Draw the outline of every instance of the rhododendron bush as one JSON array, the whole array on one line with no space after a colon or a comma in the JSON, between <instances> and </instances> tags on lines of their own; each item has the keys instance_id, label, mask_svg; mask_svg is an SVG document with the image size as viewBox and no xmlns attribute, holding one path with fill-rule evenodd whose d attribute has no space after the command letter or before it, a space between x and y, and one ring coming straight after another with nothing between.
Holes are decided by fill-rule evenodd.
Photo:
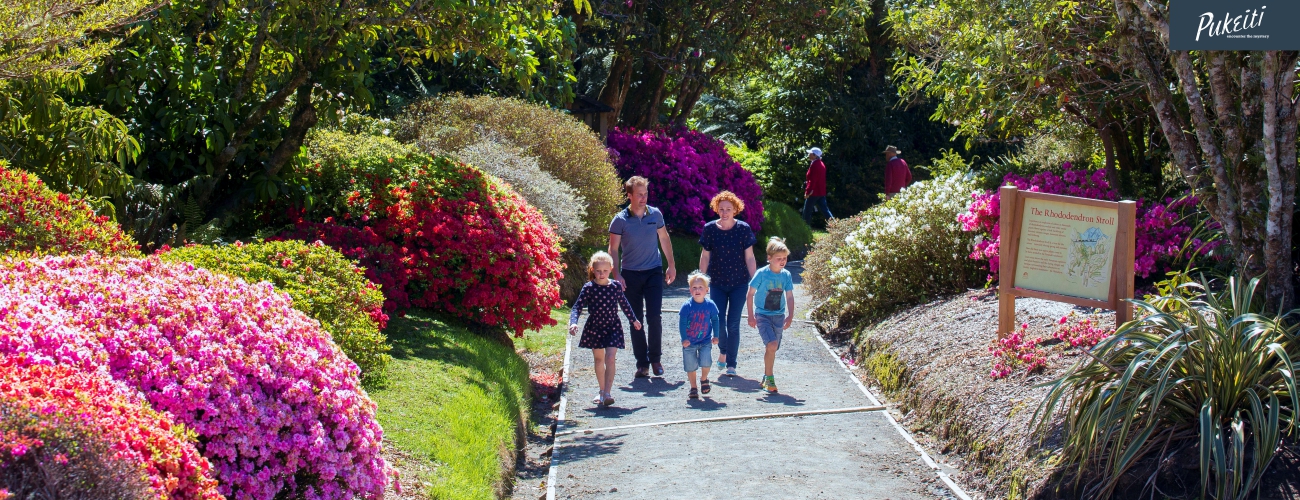
<instances>
[{"instance_id":1,"label":"rhododendron bush","mask_svg":"<svg viewBox=\"0 0 1300 500\"><path fill-rule=\"evenodd\" d=\"M1197 200L1194 196L1178 200L1166 199L1164 204L1138 200L1135 233L1135 274L1140 277L1146 277L1157 270L1158 262L1175 257L1192 230L1179 212L1196 206ZM1049 171L1038 173L1028 180L1012 172L1005 175L1002 185L1015 185L1019 190L1114 201L1119 199L1118 192L1110 187L1103 171L1088 172L1081 169L1075 169L1066 161L1061 176ZM988 261L989 280L996 279L999 267L1000 219L1000 194L998 189L983 193L975 193L967 211L958 217L964 231L980 232L969 258ZM1193 242L1198 251L1208 251L1211 246Z\"/></svg>"},{"instance_id":2,"label":"rhododendron bush","mask_svg":"<svg viewBox=\"0 0 1300 500\"><path fill-rule=\"evenodd\" d=\"M439 310L486 325L507 327L520 336L524 330L555 324L549 312L560 304L558 279L562 278L558 238L539 212L510 189L474 167L410 150L388 139L359 137L358 148L342 153L318 155L306 171L306 176L321 179L321 200L300 216L294 230L280 237L323 242L365 266L367 277L380 285L387 298L386 308L397 311L411 306Z\"/></svg>"},{"instance_id":3,"label":"rhododendron bush","mask_svg":"<svg viewBox=\"0 0 1300 500\"><path fill-rule=\"evenodd\" d=\"M976 185L960 175L920 182L908 187L890 200L850 219L853 225L846 228L840 223L830 225L831 234L819 240L805 261L805 278L812 296L824 302L814 310L815 318L831 321L842 317L876 317L888 314L897 308L928 300L938 295L965 290L977 279L978 266L965 256L970 252L969 238L956 223L956 216L963 211Z\"/></svg>"},{"instance_id":4,"label":"rhododendron bush","mask_svg":"<svg viewBox=\"0 0 1300 500\"><path fill-rule=\"evenodd\" d=\"M22 366L17 356L10 355L0 358L0 404L6 408L0 415L0 468L6 477L23 474L18 469L67 466L70 460L85 460L77 455L90 443L78 443L60 436L60 428L76 427L88 430L90 435L107 442L112 458L137 467L159 499L220 499L216 481L212 477L209 462L195 449L193 432L174 423L170 415L152 410L140 395L126 388L100 372L80 372L69 366Z\"/></svg>"},{"instance_id":5,"label":"rhododendron bush","mask_svg":"<svg viewBox=\"0 0 1300 500\"><path fill-rule=\"evenodd\" d=\"M323 330L330 334L333 340L361 370L363 381L368 383L382 381L384 368L390 360L385 336L381 331L389 319L383 310L384 297L379 289L362 275L363 270L338 252L318 241L311 243L291 240L248 244L240 242L218 247L193 245L168 251L159 255L164 261L187 262L203 268L241 278L250 283L267 281L292 297L294 308L319 321Z\"/></svg>"},{"instance_id":6,"label":"rhododendron bush","mask_svg":"<svg viewBox=\"0 0 1300 500\"><path fill-rule=\"evenodd\" d=\"M0 355L16 356L18 367L59 364L90 372L104 372L141 393L155 410L166 412L197 434L202 453L213 465L222 495L238 499L305 498L379 498L383 493L391 472L380 455L382 432L375 419L375 406L358 385L358 370L309 317L291 307L290 298L267 283L250 284L183 263L166 263L155 257L144 259L110 258L89 254L84 256L0 261Z\"/></svg>"},{"instance_id":7,"label":"rhododendron bush","mask_svg":"<svg viewBox=\"0 0 1300 500\"><path fill-rule=\"evenodd\" d=\"M97 216L86 201L50 189L34 174L10 168L0 161L0 251L7 252L15 251L42 254L77 254L92 251L104 254L138 255L137 244L106 216Z\"/></svg>"},{"instance_id":8,"label":"rhododendron bush","mask_svg":"<svg viewBox=\"0 0 1300 500\"><path fill-rule=\"evenodd\" d=\"M649 203L662 211L668 226L677 233L699 236L705 223L717 217L709 207L710 199L720 191L728 190L736 194L745 204L745 210L737 217L747 222L755 232L760 232L763 221L762 189L752 174L731 158L724 143L708 135L684 128L658 132L615 129L606 138L619 174L623 179L639 176L649 179Z\"/></svg>"}]
</instances>

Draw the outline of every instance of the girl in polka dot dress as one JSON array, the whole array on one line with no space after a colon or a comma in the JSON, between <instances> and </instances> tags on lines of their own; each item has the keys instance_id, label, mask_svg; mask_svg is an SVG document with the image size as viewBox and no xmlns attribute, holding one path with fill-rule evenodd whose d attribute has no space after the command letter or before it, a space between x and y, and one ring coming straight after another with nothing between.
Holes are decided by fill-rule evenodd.
<instances>
[{"instance_id":1,"label":"girl in polka dot dress","mask_svg":"<svg viewBox=\"0 0 1300 500\"><path fill-rule=\"evenodd\" d=\"M591 257L588 267L589 281L582 288L572 308L569 323L569 335L578 333L578 320L585 307L589 315L583 328L579 347L591 349L594 357L594 370L598 380L599 392L593 399L593 404L607 406L615 403L611 393L615 373L617 350L625 348L623 329L617 314L620 307L631 323L633 328L640 329L642 325L635 316L620 283L609 279L613 266L612 257L606 252L598 251Z\"/></svg>"}]
</instances>

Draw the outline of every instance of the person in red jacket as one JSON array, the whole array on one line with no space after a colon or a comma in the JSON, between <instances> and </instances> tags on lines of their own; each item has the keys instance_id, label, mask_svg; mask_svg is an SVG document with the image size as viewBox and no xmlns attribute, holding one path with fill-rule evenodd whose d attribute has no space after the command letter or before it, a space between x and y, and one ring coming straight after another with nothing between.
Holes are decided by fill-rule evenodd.
<instances>
[{"instance_id":1,"label":"person in red jacket","mask_svg":"<svg viewBox=\"0 0 1300 500\"><path fill-rule=\"evenodd\" d=\"M890 199L913 181L911 172L905 161L899 155L901 152L895 146L889 145L884 152L887 162L885 169L885 174L884 187L886 200Z\"/></svg>"},{"instance_id":2,"label":"person in red jacket","mask_svg":"<svg viewBox=\"0 0 1300 500\"><path fill-rule=\"evenodd\" d=\"M821 159L823 152L815 146L807 151L810 164L806 174L805 191L805 200L802 215L806 222L810 224L814 210L820 212L829 220L833 217L827 205L826 168Z\"/></svg>"}]
</instances>

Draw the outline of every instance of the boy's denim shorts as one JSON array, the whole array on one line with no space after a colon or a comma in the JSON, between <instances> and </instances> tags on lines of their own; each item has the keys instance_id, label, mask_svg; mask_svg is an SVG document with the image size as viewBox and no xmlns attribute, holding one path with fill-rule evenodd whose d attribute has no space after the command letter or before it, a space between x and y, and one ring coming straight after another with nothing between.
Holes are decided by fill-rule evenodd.
<instances>
[{"instance_id":1,"label":"boy's denim shorts","mask_svg":"<svg viewBox=\"0 0 1300 500\"><path fill-rule=\"evenodd\" d=\"M774 341L778 343L778 349L782 338L784 321L785 317L780 315L770 315L756 314L757 327L762 341L765 345Z\"/></svg>"},{"instance_id":2,"label":"boy's denim shorts","mask_svg":"<svg viewBox=\"0 0 1300 500\"><path fill-rule=\"evenodd\" d=\"M701 367L708 367L712 365L711 347L710 343L706 342L701 344L694 344L688 347L683 347L683 356L684 372L694 372Z\"/></svg>"}]
</instances>

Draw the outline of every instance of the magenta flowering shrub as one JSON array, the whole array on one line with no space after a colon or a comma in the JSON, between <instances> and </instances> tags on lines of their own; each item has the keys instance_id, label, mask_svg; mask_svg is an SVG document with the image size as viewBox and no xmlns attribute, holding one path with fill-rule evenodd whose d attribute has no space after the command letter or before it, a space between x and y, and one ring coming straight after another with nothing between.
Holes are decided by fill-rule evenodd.
<instances>
[{"instance_id":1,"label":"magenta flowering shrub","mask_svg":"<svg viewBox=\"0 0 1300 500\"><path fill-rule=\"evenodd\" d=\"M197 434L202 454L212 463L221 494L234 499L304 498L309 499L381 498L392 471L380 456L382 432L375 419L375 405L359 387L358 370L309 317L291 307L290 298L267 283L251 284L184 263L166 263L155 257L138 259L86 256L0 261L0 355L17 356L17 366L64 364L85 371L103 371L140 392L155 410L166 412Z\"/></svg>"},{"instance_id":2,"label":"magenta flowering shrub","mask_svg":"<svg viewBox=\"0 0 1300 500\"><path fill-rule=\"evenodd\" d=\"M1198 199L1190 196L1180 199L1166 199L1164 204L1138 200L1135 234L1135 274L1145 278L1158 269L1160 261L1172 258L1178 254L1183 243L1192 230L1179 211L1197 206ZM1067 162L1063 165L1064 173L1042 172L1028 179L1010 172L1005 176L1002 185L1015 185L1019 190L1115 201L1119 199L1118 192L1111 188L1102 171L1089 172L1075 169ZM964 231L981 233L974 246L969 258L988 261L989 279L996 280L999 268L1000 218L1000 194L997 189L983 193L975 193L967 211L957 217ZM1211 246L1193 242L1200 253L1208 252Z\"/></svg>"},{"instance_id":3,"label":"magenta flowering shrub","mask_svg":"<svg viewBox=\"0 0 1300 500\"><path fill-rule=\"evenodd\" d=\"M729 155L723 142L705 134L684 128L656 132L615 129L608 134L607 143L620 177L626 179L638 175L649 179L649 203L662 211L668 226L677 232L699 236L705 223L717 217L709 207L710 199L720 191L728 190L736 194L745 204L745 210L737 217L747 222L757 234L763 221L762 190L755 178Z\"/></svg>"}]
</instances>

